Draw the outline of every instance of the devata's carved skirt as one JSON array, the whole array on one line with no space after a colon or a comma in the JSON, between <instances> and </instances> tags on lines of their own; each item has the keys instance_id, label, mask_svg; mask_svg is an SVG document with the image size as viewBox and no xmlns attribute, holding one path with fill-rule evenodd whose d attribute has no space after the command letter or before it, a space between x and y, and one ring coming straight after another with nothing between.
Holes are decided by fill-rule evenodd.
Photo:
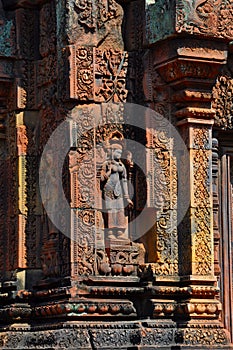
<instances>
[{"instance_id":1,"label":"devata's carved skirt","mask_svg":"<svg viewBox=\"0 0 233 350\"><path fill-rule=\"evenodd\" d=\"M105 227L108 228L125 229L127 225L126 222L125 212L124 207L124 201L122 197L114 198L113 194L108 191L104 191L103 202L103 215L105 223Z\"/></svg>"},{"instance_id":2,"label":"devata's carved skirt","mask_svg":"<svg viewBox=\"0 0 233 350\"><path fill-rule=\"evenodd\" d=\"M119 229L126 229L126 219L124 211L124 209L112 209L110 210L106 210L106 212L104 214L105 227L107 228L114 229L112 228Z\"/></svg>"}]
</instances>

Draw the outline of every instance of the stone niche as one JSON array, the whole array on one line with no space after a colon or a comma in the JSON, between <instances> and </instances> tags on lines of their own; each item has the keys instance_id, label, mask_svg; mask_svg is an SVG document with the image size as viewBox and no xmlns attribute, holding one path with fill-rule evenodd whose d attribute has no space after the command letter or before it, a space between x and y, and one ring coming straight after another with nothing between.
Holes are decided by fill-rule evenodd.
<instances>
[{"instance_id":1,"label":"stone niche","mask_svg":"<svg viewBox=\"0 0 233 350\"><path fill-rule=\"evenodd\" d=\"M73 146L69 153L69 161L71 188L71 210L72 266L73 276L98 275L128 275L137 276L138 266L149 263L155 274L166 274L176 276L178 272L177 200L177 165L180 160L177 152L173 150L174 135L167 131L168 120L163 120L164 125L159 124L157 131L151 120L146 126L148 109L141 107L119 103L107 103L99 105L86 105L78 107L72 111L70 126ZM114 144L120 150L123 175L121 179L121 188L124 205L118 203L118 197L112 194L111 200L103 194L111 173L111 160L115 165L112 153ZM137 113L139 122L135 118L133 108L139 108ZM119 205L124 207L123 214L117 209ZM150 111L153 116L156 126L156 112ZM111 214L111 205L117 213Z\"/></svg>"}]
</instances>

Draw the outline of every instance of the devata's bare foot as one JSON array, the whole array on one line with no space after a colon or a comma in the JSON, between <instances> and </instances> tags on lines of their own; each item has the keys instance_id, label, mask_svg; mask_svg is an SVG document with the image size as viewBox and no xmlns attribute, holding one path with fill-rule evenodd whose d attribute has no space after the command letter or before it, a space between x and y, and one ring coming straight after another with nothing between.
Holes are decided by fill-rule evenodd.
<instances>
[{"instance_id":1,"label":"devata's bare foot","mask_svg":"<svg viewBox=\"0 0 233 350\"><path fill-rule=\"evenodd\" d=\"M128 239L124 231L117 231L117 239L122 240L127 240Z\"/></svg>"}]
</instances>

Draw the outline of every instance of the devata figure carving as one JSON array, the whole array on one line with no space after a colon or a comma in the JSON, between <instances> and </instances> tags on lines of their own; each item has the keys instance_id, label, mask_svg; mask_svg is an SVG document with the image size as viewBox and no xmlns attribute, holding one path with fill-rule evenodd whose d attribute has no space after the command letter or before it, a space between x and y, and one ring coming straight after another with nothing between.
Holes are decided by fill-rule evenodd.
<instances>
[{"instance_id":1,"label":"devata figure carving","mask_svg":"<svg viewBox=\"0 0 233 350\"><path fill-rule=\"evenodd\" d=\"M103 211L104 225L106 230L107 236L107 241L118 241L116 242L122 241L126 242L128 239L126 233L127 223L127 219L125 213L125 206L128 205L133 206L133 203L129 197L128 191L127 176L126 168L121 160L122 150L122 146L118 143L115 142L110 145L107 160L103 163L101 173L101 186L103 202Z\"/></svg>"}]
</instances>

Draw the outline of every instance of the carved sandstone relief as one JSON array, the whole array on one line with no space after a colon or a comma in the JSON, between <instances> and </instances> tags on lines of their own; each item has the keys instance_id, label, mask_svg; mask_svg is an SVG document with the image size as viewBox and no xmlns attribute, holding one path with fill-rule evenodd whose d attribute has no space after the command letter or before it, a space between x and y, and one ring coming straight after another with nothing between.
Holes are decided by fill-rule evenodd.
<instances>
[{"instance_id":1,"label":"carved sandstone relief","mask_svg":"<svg viewBox=\"0 0 233 350\"><path fill-rule=\"evenodd\" d=\"M91 46L101 46L104 41L104 46L115 49L118 48L123 49L123 43L121 29L123 14L122 7L114 0L100 1L102 0L84 1L70 0L67 5L67 9L69 17L66 27L69 43L73 44L77 43L84 44L88 41Z\"/></svg>"},{"instance_id":2,"label":"carved sandstone relief","mask_svg":"<svg viewBox=\"0 0 233 350\"><path fill-rule=\"evenodd\" d=\"M167 135L166 131L158 133L154 130L148 134L152 139L148 141L151 146L151 155L148 159L147 169L152 177L150 181L148 177L147 196L147 204L148 208L157 208L157 212L153 219L154 223L151 234L154 236L150 237L154 243L153 250L150 244L145 246L146 250L150 245L149 263L152 263L155 274L162 275L170 275L177 274L178 270L178 245L177 230L176 226L177 222L177 177L176 158L173 153L173 148L172 139ZM101 208L101 169L105 160L105 156L101 153L99 148L115 133L123 135L125 131L130 132L123 123L122 115L123 111L117 104L103 104L100 111L97 106L92 112L87 107L76 109L79 110L77 119L71 124L71 131L74 148L70 152L71 196L71 204L73 208L79 208L79 210L92 210L96 204ZM103 224L107 221L102 216L101 212L95 211L95 221L93 224L92 231L97 230L90 235L96 235L100 250L97 253L98 266L103 266L99 269L106 269L101 274L109 274L111 270L109 258L102 250L104 246L103 237L104 228L110 230ZM132 211L132 218L141 211L146 202L145 198L142 198L142 208L140 205L140 194L146 196L144 192L137 192L135 199L135 207ZM134 178L133 182L136 187L139 186L138 177L139 173L133 173ZM94 131L93 127L98 119L104 123L104 125L100 124ZM92 149L94 146L94 139L97 143L97 148ZM140 186L146 181L141 179ZM76 251L75 255L74 262L78 255ZM141 234L130 232L136 236ZM132 162L134 157L132 152ZM94 247L90 247L92 252ZM163 129L166 130L166 124ZM148 160L151 158L152 163ZM96 190L92 190L95 186ZM162 178L158 176L161 174ZM96 176L95 169L97 170Z\"/></svg>"},{"instance_id":3,"label":"carved sandstone relief","mask_svg":"<svg viewBox=\"0 0 233 350\"><path fill-rule=\"evenodd\" d=\"M233 10L233 6L230 0L225 1L217 0L180 0L177 1L176 18L176 31L180 33L184 32L192 34L197 34L206 35L223 38L231 38L233 34L232 22Z\"/></svg>"},{"instance_id":4,"label":"carved sandstone relief","mask_svg":"<svg viewBox=\"0 0 233 350\"><path fill-rule=\"evenodd\" d=\"M116 104L103 104L92 108L87 106L78 108L72 112L75 117L70 126L73 146L69 153L69 164L71 179L71 205L73 209L72 230L74 241L71 248L75 270L74 274L81 275L85 269L84 275L93 274L109 275L110 271L114 275L129 275L136 272L136 263L143 260L143 249L136 244L131 247L128 229L128 220L125 212L126 200L131 202L127 187L128 175L124 163L115 156L116 149L111 147L117 143L121 153L124 141L123 136L124 130L122 105ZM110 181L113 186L115 192L105 189ZM88 270L82 266L84 261L89 261ZM114 251L122 252L120 257L114 257ZM82 216L83 212L86 219L91 215L92 219L83 221ZM87 242L83 247L76 242ZM112 180L119 176L119 181L115 182ZM120 182L123 175L125 183ZM109 248L109 253L104 249ZM84 235L85 231L90 233Z\"/></svg>"},{"instance_id":5,"label":"carved sandstone relief","mask_svg":"<svg viewBox=\"0 0 233 350\"><path fill-rule=\"evenodd\" d=\"M221 38L231 40L233 32L232 22L233 10L233 6L231 0L222 1L220 0L180 0L164 1L146 0L146 38L149 44L155 43L162 39L169 38L175 34L185 33L189 35L199 35L203 37Z\"/></svg>"},{"instance_id":6,"label":"carved sandstone relief","mask_svg":"<svg viewBox=\"0 0 233 350\"><path fill-rule=\"evenodd\" d=\"M232 95L233 89L233 79L228 75L222 75L217 78L217 80L215 85L213 88L213 99L212 106L215 110L216 111L215 118L215 125L218 127L222 129L232 129L233 127L232 113L233 105L233 99Z\"/></svg>"},{"instance_id":7,"label":"carved sandstone relief","mask_svg":"<svg viewBox=\"0 0 233 350\"><path fill-rule=\"evenodd\" d=\"M118 50L110 49L101 50L101 49L86 47L79 47L73 46L69 48L71 53L70 58L70 69L71 67L70 76L71 80L70 84L70 97L79 100L101 102L107 102L111 100L115 102L121 102L125 101L127 96L126 83L126 78L128 62L128 56L127 52Z\"/></svg>"},{"instance_id":8,"label":"carved sandstone relief","mask_svg":"<svg viewBox=\"0 0 233 350\"><path fill-rule=\"evenodd\" d=\"M156 209L154 234L155 236L155 243L153 255L149 257L153 272L157 275L172 275L178 273L178 247L177 224L177 171L176 158L173 152L173 139L166 130L166 125L163 130L159 131L148 129L148 145L150 149L148 154L151 154L151 159L147 158L149 175L148 190L147 196L148 206ZM151 238L153 243L154 238Z\"/></svg>"},{"instance_id":9,"label":"carved sandstone relief","mask_svg":"<svg viewBox=\"0 0 233 350\"><path fill-rule=\"evenodd\" d=\"M206 275L212 273L213 248L212 225L212 208L210 196L210 182L211 157L210 134L210 129L207 127L200 127L198 128L193 128L191 132L192 148L191 153L193 168L193 195L192 199L193 213L193 230L194 235L193 250L193 261L195 264L194 272L200 275Z\"/></svg>"}]
</instances>

